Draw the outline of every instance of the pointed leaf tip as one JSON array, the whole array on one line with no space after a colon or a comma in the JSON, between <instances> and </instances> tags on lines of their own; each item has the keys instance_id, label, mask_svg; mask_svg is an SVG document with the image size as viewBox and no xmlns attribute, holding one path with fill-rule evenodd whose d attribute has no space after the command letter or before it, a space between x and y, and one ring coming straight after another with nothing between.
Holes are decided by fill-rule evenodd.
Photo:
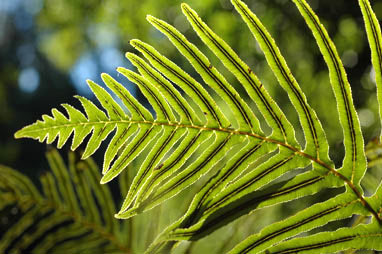
<instances>
[{"instance_id":1,"label":"pointed leaf tip","mask_svg":"<svg viewBox=\"0 0 382 254\"><path fill-rule=\"evenodd\" d=\"M135 39L133 39L129 41L130 45L132 45L133 47L137 47L136 46L139 42L139 40Z\"/></svg>"},{"instance_id":2,"label":"pointed leaf tip","mask_svg":"<svg viewBox=\"0 0 382 254\"><path fill-rule=\"evenodd\" d=\"M156 18L153 16L148 14L147 16L146 14L146 21L147 19L150 23L151 20L155 20Z\"/></svg>"},{"instance_id":3,"label":"pointed leaf tip","mask_svg":"<svg viewBox=\"0 0 382 254\"><path fill-rule=\"evenodd\" d=\"M111 76L109 74L105 73L101 73L101 77L103 81L106 77L106 79L111 78Z\"/></svg>"},{"instance_id":4,"label":"pointed leaf tip","mask_svg":"<svg viewBox=\"0 0 382 254\"><path fill-rule=\"evenodd\" d=\"M89 87L94 86L92 85L96 85L97 84L93 81L89 79L86 80L86 81Z\"/></svg>"},{"instance_id":5,"label":"pointed leaf tip","mask_svg":"<svg viewBox=\"0 0 382 254\"><path fill-rule=\"evenodd\" d=\"M24 127L17 131L16 131L14 135L15 139L28 138L39 139L36 137L32 136L29 134L27 134L28 131L32 131L36 125L40 122L42 121L38 120L37 121L29 125L25 126Z\"/></svg>"},{"instance_id":6,"label":"pointed leaf tip","mask_svg":"<svg viewBox=\"0 0 382 254\"><path fill-rule=\"evenodd\" d=\"M181 8L183 9L190 8L190 6L186 3L182 2L184 3L181 3Z\"/></svg>"},{"instance_id":7,"label":"pointed leaf tip","mask_svg":"<svg viewBox=\"0 0 382 254\"><path fill-rule=\"evenodd\" d=\"M187 3L182 3L181 6L182 11L185 15L186 12L192 12L196 13L195 12Z\"/></svg>"},{"instance_id":8,"label":"pointed leaf tip","mask_svg":"<svg viewBox=\"0 0 382 254\"><path fill-rule=\"evenodd\" d=\"M124 214L119 213L117 214L116 214L113 216L117 219L127 219L126 216L122 215Z\"/></svg>"},{"instance_id":9,"label":"pointed leaf tip","mask_svg":"<svg viewBox=\"0 0 382 254\"><path fill-rule=\"evenodd\" d=\"M116 70L118 72L120 72L124 70L126 68L121 67L117 67Z\"/></svg>"},{"instance_id":10,"label":"pointed leaf tip","mask_svg":"<svg viewBox=\"0 0 382 254\"><path fill-rule=\"evenodd\" d=\"M105 184L112 180L113 178L110 179L109 174L105 175L101 178L100 183L101 184Z\"/></svg>"},{"instance_id":11,"label":"pointed leaf tip","mask_svg":"<svg viewBox=\"0 0 382 254\"><path fill-rule=\"evenodd\" d=\"M143 60L139 58L136 54L128 52L126 55L125 55L128 60L134 65L137 63L143 62L141 61Z\"/></svg>"},{"instance_id":12,"label":"pointed leaf tip","mask_svg":"<svg viewBox=\"0 0 382 254\"><path fill-rule=\"evenodd\" d=\"M19 139L23 137L22 132L23 128L14 133L14 137L15 139Z\"/></svg>"},{"instance_id":13,"label":"pointed leaf tip","mask_svg":"<svg viewBox=\"0 0 382 254\"><path fill-rule=\"evenodd\" d=\"M126 58L133 64L134 61L136 61L136 55L130 52L127 52L125 55Z\"/></svg>"}]
</instances>

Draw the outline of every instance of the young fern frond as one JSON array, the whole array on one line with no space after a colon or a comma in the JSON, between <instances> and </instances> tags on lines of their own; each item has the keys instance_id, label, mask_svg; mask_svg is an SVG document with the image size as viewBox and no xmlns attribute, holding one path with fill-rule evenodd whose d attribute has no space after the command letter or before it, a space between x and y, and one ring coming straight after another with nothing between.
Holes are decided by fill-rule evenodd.
<instances>
[{"instance_id":1,"label":"young fern frond","mask_svg":"<svg viewBox=\"0 0 382 254\"><path fill-rule=\"evenodd\" d=\"M115 218L127 219L153 208L187 188L216 167L216 171L195 195L184 215L164 230L147 249L147 253L167 253L182 240L195 241L236 219L255 210L314 194L327 188L345 187L345 192L330 199L299 211L294 215L264 228L261 232L248 238L235 247L230 253L307 253L334 252L351 248L369 248L382 251L381 186L372 197L365 198L360 183L367 169L364 143L359 121L344 67L335 47L323 25L305 0L293 0L313 34L329 70L330 80L337 104L337 109L344 137L345 155L342 167L337 169L328 154L329 147L324 130L313 108L309 105L306 97L269 32L253 12L240 0L231 0L233 5L249 28L260 46L271 69L295 108L305 137L305 145L300 145L295 138L295 129L251 68L241 60L231 47L223 40L186 4L181 5L184 14L199 37L237 79L272 130L270 135L264 134L257 118L249 105L202 52L174 27L158 18L147 16L147 20L168 38L212 90L226 102L231 112L225 112L216 101L201 84L153 47L146 43L135 39L130 42L149 62L132 53L125 54L139 73L120 67L116 70L137 85L154 109L156 118L129 93L127 89L107 74L101 74L106 86L121 99L130 112L126 113L105 89L91 81L87 82L106 113L85 98L78 97L87 115L64 103L68 118L56 109L52 109L52 117L44 115L43 120L22 129L15 134L16 138L28 137L51 143L58 137L58 147L63 147L73 131L72 150L76 149L90 134L83 158L90 156L111 133L115 132L105 152L101 183L107 183L119 175L144 149L147 153L128 190L124 201ZM379 104L381 108L381 84L382 42L379 25L368 0L359 0L372 52L372 61L375 69ZM354 215L371 216L371 224L359 225L353 229L341 228L333 232L325 232L290 240L288 239L336 220L348 218ZM175 83L193 101L197 108L190 104L171 82ZM280 180L289 171L296 175L288 180ZM307 172L298 174L296 169L309 168ZM231 123L228 115L233 115L235 120ZM246 169L255 162L256 166L250 170Z\"/></svg>"}]
</instances>

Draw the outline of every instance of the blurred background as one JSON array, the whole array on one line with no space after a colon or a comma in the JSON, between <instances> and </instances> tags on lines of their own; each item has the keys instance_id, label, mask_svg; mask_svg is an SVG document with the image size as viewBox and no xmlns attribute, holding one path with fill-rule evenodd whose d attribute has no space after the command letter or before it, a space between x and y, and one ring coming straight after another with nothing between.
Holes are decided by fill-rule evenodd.
<instances>
[{"instance_id":1,"label":"blurred background","mask_svg":"<svg viewBox=\"0 0 382 254\"><path fill-rule=\"evenodd\" d=\"M117 76L116 67L121 66L132 68L131 64L124 58L125 51L135 51L129 44L129 39L138 38L151 44L199 80L198 76L171 44L145 20L146 13L168 21L182 32L204 52L238 90L242 91L233 77L217 60L191 29L181 12L180 5L182 1L166 0L11 0L0 0L0 163L17 169L35 179L48 168L44 155L46 145L27 139L15 140L13 134L19 129L39 119L42 114L49 114L52 107L59 108L61 103L68 103L79 107L78 102L74 100L73 95L78 94L94 99L86 83L87 78L101 84L100 73L107 72L124 84L136 96L144 102L141 94L136 90L135 86L122 77ZM291 1L285 0L249 0L245 1L259 17L274 37L299 83L322 122L331 146L330 154L337 165L341 165L343 154L342 135L336 113L336 106L329 82L327 69L310 32ZM370 53L364 29L361 13L356 1L338 0L310 0L309 2L326 27L337 48L347 70L366 143L379 134L379 125L374 76L370 61ZM283 109L296 128L299 141L304 142L299 126L297 116L285 93L280 87L266 63L263 54L244 23L239 17L228 0L183 0L191 5L216 33L226 40L259 77L270 93ZM373 1L373 8L378 17L382 18L382 1ZM102 148L93 156L100 166L102 162ZM63 156L70 149L67 143L62 150Z\"/></svg>"}]
</instances>

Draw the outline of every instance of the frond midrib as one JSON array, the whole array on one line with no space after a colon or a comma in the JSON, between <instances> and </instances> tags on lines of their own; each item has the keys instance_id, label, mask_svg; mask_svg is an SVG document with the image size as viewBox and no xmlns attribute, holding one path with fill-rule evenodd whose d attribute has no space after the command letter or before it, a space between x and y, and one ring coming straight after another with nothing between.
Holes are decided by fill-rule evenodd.
<instances>
[{"instance_id":1,"label":"frond midrib","mask_svg":"<svg viewBox=\"0 0 382 254\"><path fill-rule=\"evenodd\" d=\"M204 131L219 132L223 132L235 135L245 136L249 136L260 139L266 142L272 143L286 148L301 156L306 158L311 161L325 168L334 175L340 179L346 184L347 184L354 193L358 198L364 207L371 212L378 222L382 225L382 221L379 217L378 214L364 198L355 185L345 176L323 161L314 157L287 143L281 141L266 137L253 133L242 131L236 129L224 128L214 128L203 126L177 123L167 122L145 121L131 120L127 120L119 119L121 120L97 121L90 121L77 123L65 124L36 129L29 131L29 133L45 131L51 129L67 127L73 127L84 125L93 125L120 124L141 124L153 126L168 126L176 128L183 128L198 129ZM18 132L14 135L19 138ZM24 131L22 129L20 132Z\"/></svg>"},{"instance_id":2,"label":"frond midrib","mask_svg":"<svg viewBox=\"0 0 382 254\"><path fill-rule=\"evenodd\" d=\"M331 171L337 172L337 176L341 175L333 168L329 165L321 160L314 157L287 143L277 140L259 135L254 133L242 131L236 129L226 128L213 128L204 126L185 124L169 122L144 121L132 120L124 120L120 120L98 121L90 121L78 123L63 124L59 124L52 126L35 129L28 131L22 129L15 134L15 137L18 138L25 136L20 134L21 132L26 134L29 133L40 133L43 131L47 131L51 129L65 128L90 125L93 126L97 125L116 124L141 124L153 126L168 126L176 128L199 129L197 130L208 131L225 132L233 135L248 136L260 139L264 141L282 146L310 160ZM343 176L343 180L347 177Z\"/></svg>"},{"instance_id":3,"label":"frond midrib","mask_svg":"<svg viewBox=\"0 0 382 254\"><path fill-rule=\"evenodd\" d=\"M28 195L22 195L22 198L18 195L12 195L15 202L25 202L27 198L31 203L41 207L46 207L54 210L60 213L69 217L74 221L79 223L90 230L95 232L105 239L109 241L120 250L127 254L132 252L128 248L124 246L124 244L119 241L116 236L107 231L106 229L98 225L91 222L86 221L86 217L74 213L63 209L62 208L47 200L39 201Z\"/></svg>"}]
</instances>

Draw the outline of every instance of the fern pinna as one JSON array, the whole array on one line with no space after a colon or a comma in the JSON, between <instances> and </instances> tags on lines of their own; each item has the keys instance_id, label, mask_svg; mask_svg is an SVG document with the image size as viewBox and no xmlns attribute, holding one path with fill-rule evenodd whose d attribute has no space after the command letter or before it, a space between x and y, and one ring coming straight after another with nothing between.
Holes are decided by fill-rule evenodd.
<instances>
[{"instance_id":1,"label":"fern pinna","mask_svg":"<svg viewBox=\"0 0 382 254\"><path fill-rule=\"evenodd\" d=\"M228 253L330 253L352 248L382 250L382 186L370 197L364 197L360 183L367 169L364 141L346 73L335 46L318 18L305 0L293 0L312 32L329 70L330 82L336 100L345 148L345 156L341 167L337 169L328 154L329 147L324 130L314 110L310 105L272 37L256 15L241 0L231 0L233 5L256 39L281 87L286 91L298 115L305 139L303 147L295 138L295 129L248 65L243 62L229 45L213 32L187 4L182 4L182 11L197 34L228 70L235 76L272 130L270 135L265 134L250 106L227 81L200 50L171 25L150 15L146 19L168 38L200 75L204 82L228 104L229 111L223 109L201 84L151 46L139 40L132 40L131 45L147 59L129 52L125 55L139 71L135 72L121 67L116 70L137 85L154 109L156 117L133 97L126 88L107 74L102 74L102 78L107 87L120 98L130 113L126 113L107 91L92 81L88 81L89 86L99 101L106 113L85 98L77 96L87 115L67 104L61 105L66 109L67 117L57 109L52 109L52 116L43 115L42 120L22 129L15 134L16 138L28 137L51 143L58 137L58 148L62 147L73 133L72 150L76 149L90 133L90 137L83 155L83 160L93 154L110 134L115 132L105 152L101 183L107 183L116 177L150 144L147 156L142 162L116 218L127 219L153 208L182 191L212 169L216 172L195 195L185 214L178 220L166 228L147 249L147 253L167 253L183 240L195 241L243 215L255 210L314 194L327 188L344 187L345 192L325 201L306 208L286 219L267 226L260 233L250 236ZM382 41L380 27L368 0L359 0L372 53L372 62L375 70L379 104L381 108L382 62ZM371 222L351 228L344 227L332 232L322 232L308 236L294 237L335 220L347 218L353 215L371 216ZM280 178L285 174L308 166L312 168L286 181ZM190 105L173 83L186 93L194 103ZM245 170L255 162L256 168ZM221 166L215 171L214 165ZM219 163L225 157L225 163Z\"/></svg>"}]
</instances>

